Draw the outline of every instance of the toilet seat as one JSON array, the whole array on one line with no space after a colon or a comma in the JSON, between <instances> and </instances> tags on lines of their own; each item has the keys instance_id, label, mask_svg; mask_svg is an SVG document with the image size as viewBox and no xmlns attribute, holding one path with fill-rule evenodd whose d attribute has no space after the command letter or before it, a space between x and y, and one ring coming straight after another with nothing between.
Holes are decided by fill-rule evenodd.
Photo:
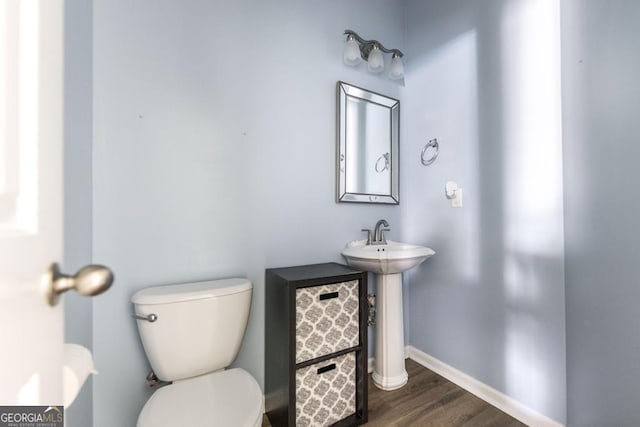
<instances>
[{"instance_id":1,"label":"toilet seat","mask_svg":"<svg viewBox=\"0 0 640 427\"><path fill-rule=\"evenodd\" d=\"M236 368L178 381L159 389L152 395L143 408L138 418L137 427L174 427L178 426L191 427L212 427L223 426L252 427L261 426L263 409L262 394L261 390L254 378L244 370Z\"/></svg>"}]
</instances>

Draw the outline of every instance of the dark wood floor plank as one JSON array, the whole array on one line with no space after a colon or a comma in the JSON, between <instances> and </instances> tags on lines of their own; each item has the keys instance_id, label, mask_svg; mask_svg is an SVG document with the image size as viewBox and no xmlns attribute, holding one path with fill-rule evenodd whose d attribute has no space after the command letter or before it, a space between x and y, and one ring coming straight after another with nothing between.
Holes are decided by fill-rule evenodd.
<instances>
[{"instance_id":1,"label":"dark wood floor plank","mask_svg":"<svg viewBox=\"0 0 640 427\"><path fill-rule=\"evenodd\" d=\"M461 424L461 427L474 427L479 425L484 426L492 426L511 427L522 426L523 424L512 418L509 420L505 418L509 416L508 415L494 407L483 402L484 404L481 410L476 413L469 419L465 423Z\"/></svg>"},{"instance_id":2,"label":"dark wood floor plank","mask_svg":"<svg viewBox=\"0 0 640 427\"><path fill-rule=\"evenodd\" d=\"M392 391L383 391L377 388L369 376L369 421L366 425L370 427L521 427L526 426L505 413L494 407L442 377L407 358L406 367L409 377L409 383L400 389ZM267 427L271 426L265 415L262 426Z\"/></svg>"},{"instance_id":3,"label":"dark wood floor plank","mask_svg":"<svg viewBox=\"0 0 640 427\"><path fill-rule=\"evenodd\" d=\"M436 410L429 413L422 413L420 417L415 419L414 425L426 425L456 427L461 426L473 418L475 414L482 410L486 403L464 391L460 389L455 391L457 399L444 402Z\"/></svg>"},{"instance_id":4,"label":"dark wood floor plank","mask_svg":"<svg viewBox=\"0 0 640 427\"><path fill-rule=\"evenodd\" d=\"M439 400L448 395L456 386L433 373L423 368L419 373L413 372L410 375L411 380L406 386L398 390L384 392L378 389L369 381L369 417L371 426L388 426L395 422L404 422L402 418L411 417L415 413L423 412L427 408L437 405Z\"/></svg>"}]
</instances>

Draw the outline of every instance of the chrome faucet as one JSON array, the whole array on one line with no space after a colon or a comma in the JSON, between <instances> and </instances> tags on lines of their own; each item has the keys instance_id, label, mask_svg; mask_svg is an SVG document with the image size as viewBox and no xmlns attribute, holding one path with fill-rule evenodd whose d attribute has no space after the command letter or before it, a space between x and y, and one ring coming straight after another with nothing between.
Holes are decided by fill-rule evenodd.
<instances>
[{"instance_id":1,"label":"chrome faucet","mask_svg":"<svg viewBox=\"0 0 640 427\"><path fill-rule=\"evenodd\" d=\"M373 244L387 244L386 240L384 236L384 231L389 231L389 229L382 229L383 225L385 227L389 227L388 223L385 219L381 219L376 223L374 231L374 237L372 243Z\"/></svg>"},{"instance_id":2,"label":"chrome faucet","mask_svg":"<svg viewBox=\"0 0 640 427\"><path fill-rule=\"evenodd\" d=\"M370 229L362 229L363 232L367 232L367 241L366 245L380 245L387 244L384 234L385 231L390 231L390 228L381 228L384 227L388 227L389 225L385 219L381 219L376 223L373 234Z\"/></svg>"}]
</instances>

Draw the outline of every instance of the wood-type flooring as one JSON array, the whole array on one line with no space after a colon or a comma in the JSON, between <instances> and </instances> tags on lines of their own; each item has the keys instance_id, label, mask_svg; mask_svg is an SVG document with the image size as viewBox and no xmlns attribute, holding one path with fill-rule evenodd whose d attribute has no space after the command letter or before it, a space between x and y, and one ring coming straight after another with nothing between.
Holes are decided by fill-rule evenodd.
<instances>
[{"instance_id":1,"label":"wood-type flooring","mask_svg":"<svg viewBox=\"0 0 640 427\"><path fill-rule=\"evenodd\" d=\"M522 423L444 378L407 358L406 367L409 377L408 384L399 390L391 391L383 391L374 386L369 374L369 397L368 401L369 421L365 426L372 427L406 427L410 426L425 427L521 427L526 425ZM262 427L268 427L272 426L264 415Z\"/></svg>"}]
</instances>

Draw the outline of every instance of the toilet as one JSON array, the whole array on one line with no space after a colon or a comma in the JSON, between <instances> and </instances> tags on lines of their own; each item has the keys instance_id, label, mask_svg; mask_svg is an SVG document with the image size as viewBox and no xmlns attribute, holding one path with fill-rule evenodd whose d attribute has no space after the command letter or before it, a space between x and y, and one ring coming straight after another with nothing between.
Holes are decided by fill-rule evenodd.
<instances>
[{"instance_id":1,"label":"toilet","mask_svg":"<svg viewBox=\"0 0 640 427\"><path fill-rule=\"evenodd\" d=\"M249 280L240 278L225 279L146 288L134 294L131 300L135 307L135 315L142 344L153 371L158 379L172 383L156 390L145 404L138 418L137 427L214 426L227 426L250 427L261 426L263 410L262 392L254 378L244 370L236 368L225 370L234 360L240 348L248 320L253 286Z\"/></svg>"}]
</instances>

